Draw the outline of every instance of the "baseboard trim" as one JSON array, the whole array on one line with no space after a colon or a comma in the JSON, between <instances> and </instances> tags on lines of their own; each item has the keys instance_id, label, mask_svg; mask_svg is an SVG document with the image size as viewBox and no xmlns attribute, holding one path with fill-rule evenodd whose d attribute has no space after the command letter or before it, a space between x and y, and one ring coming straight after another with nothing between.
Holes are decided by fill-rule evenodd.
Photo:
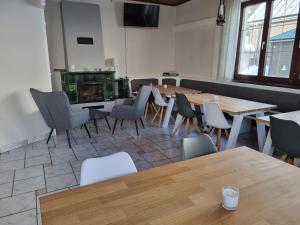
<instances>
[{"instance_id":1,"label":"baseboard trim","mask_svg":"<svg viewBox=\"0 0 300 225\"><path fill-rule=\"evenodd\" d=\"M25 146L29 144L31 144L39 141L44 140L48 137L49 133L49 132L46 133L41 135L28 139L14 143L6 145L4 145L0 146L0 154L6 152ZM52 136L54 136L56 135L54 131Z\"/></svg>"}]
</instances>

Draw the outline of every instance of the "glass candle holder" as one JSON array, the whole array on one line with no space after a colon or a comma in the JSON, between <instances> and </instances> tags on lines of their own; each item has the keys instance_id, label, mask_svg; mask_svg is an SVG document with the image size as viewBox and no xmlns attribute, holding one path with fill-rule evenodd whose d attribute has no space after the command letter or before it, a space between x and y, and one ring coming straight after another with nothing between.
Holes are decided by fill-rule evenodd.
<instances>
[{"instance_id":1,"label":"glass candle holder","mask_svg":"<svg viewBox=\"0 0 300 225\"><path fill-rule=\"evenodd\" d=\"M239 189L231 186L224 186L222 189L222 207L227 210L236 210L238 205L239 197Z\"/></svg>"},{"instance_id":2,"label":"glass candle holder","mask_svg":"<svg viewBox=\"0 0 300 225\"><path fill-rule=\"evenodd\" d=\"M167 85L163 85L163 86L166 90L167 86Z\"/></svg>"}]
</instances>

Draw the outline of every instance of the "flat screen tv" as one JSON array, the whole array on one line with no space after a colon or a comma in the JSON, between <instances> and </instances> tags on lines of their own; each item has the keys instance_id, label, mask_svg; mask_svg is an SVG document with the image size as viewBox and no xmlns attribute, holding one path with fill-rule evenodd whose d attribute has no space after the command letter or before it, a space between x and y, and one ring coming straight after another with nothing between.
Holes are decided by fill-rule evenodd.
<instances>
[{"instance_id":1,"label":"flat screen tv","mask_svg":"<svg viewBox=\"0 0 300 225\"><path fill-rule=\"evenodd\" d=\"M160 9L159 5L140 4L128 3L124 3L124 26L137 27L158 27L159 19L159 13Z\"/></svg>"}]
</instances>

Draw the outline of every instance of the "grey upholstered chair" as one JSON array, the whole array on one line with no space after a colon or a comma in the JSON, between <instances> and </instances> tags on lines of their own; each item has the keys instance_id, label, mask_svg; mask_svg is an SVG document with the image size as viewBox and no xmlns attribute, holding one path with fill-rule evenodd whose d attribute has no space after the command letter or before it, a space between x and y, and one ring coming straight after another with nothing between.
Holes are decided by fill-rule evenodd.
<instances>
[{"instance_id":1,"label":"grey upholstered chair","mask_svg":"<svg viewBox=\"0 0 300 225\"><path fill-rule=\"evenodd\" d=\"M176 135L182 126L183 122L186 121L187 123L187 125L184 132L184 137L186 137L189 135L190 129L190 121L194 122L192 123L199 133L202 133L202 131L200 127L199 126L199 122L202 126L202 119L203 113L202 115L201 111L193 110L190 103L185 95L180 93L176 93L176 97L177 109L178 113L184 118L182 120L174 130L172 134L172 136Z\"/></svg>"},{"instance_id":2,"label":"grey upholstered chair","mask_svg":"<svg viewBox=\"0 0 300 225\"><path fill-rule=\"evenodd\" d=\"M91 137L89 131L86 125L86 124L90 119L89 111L88 109L84 109L76 111L73 111L70 106L69 100L67 96L64 92L49 92L51 93L46 93L44 97L46 107L54 123L55 129L61 129L66 130L68 141L69 146L71 149L71 146L69 130L84 125L84 126L89 137L90 139Z\"/></svg>"},{"instance_id":3,"label":"grey upholstered chair","mask_svg":"<svg viewBox=\"0 0 300 225\"><path fill-rule=\"evenodd\" d=\"M46 105L45 101L45 97L47 94L46 92L42 92L36 89L32 88L30 88L30 92L42 116L49 128L51 128L51 130L47 139L47 141L46 143L48 144L54 129L55 129L55 125L49 112Z\"/></svg>"},{"instance_id":4,"label":"grey upholstered chair","mask_svg":"<svg viewBox=\"0 0 300 225\"><path fill-rule=\"evenodd\" d=\"M134 120L137 134L139 136L138 126L137 124L137 120L141 121L143 128L144 126L142 118L144 115L145 107L149 97L152 90L152 86L142 86L138 93L133 105L115 105L112 110L111 117L115 118L114 126L113 129L112 134L114 134L117 123L118 120L122 120L121 125L122 126L123 121L126 120Z\"/></svg>"},{"instance_id":5,"label":"grey upholstered chair","mask_svg":"<svg viewBox=\"0 0 300 225\"><path fill-rule=\"evenodd\" d=\"M90 111L90 119L94 121L95 129L96 127L96 131L97 135L99 133L97 120L100 119L105 119L106 122L109 129L110 131L111 129L108 119L107 118L108 115L109 117L110 113L110 112L103 111L96 109L90 108L89 113Z\"/></svg>"},{"instance_id":6,"label":"grey upholstered chair","mask_svg":"<svg viewBox=\"0 0 300 225\"><path fill-rule=\"evenodd\" d=\"M270 124L272 143L275 149L281 153L283 154L282 160L286 161L288 159L292 159L295 165L295 163L294 159L296 158L300 158L300 125L297 123L293 121L289 120L285 120L279 119L271 115L270 120Z\"/></svg>"},{"instance_id":7,"label":"grey upholstered chair","mask_svg":"<svg viewBox=\"0 0 300 225\"><path fill-rule=\"evenodd\" d=\"M182 155L184 161L185 160L210 154L218 152L217 151L217 149L210 137L206 134L200 134L200 135L196 137L186 138L183 139L183 151Z\"/></svg>"}]
</instances>

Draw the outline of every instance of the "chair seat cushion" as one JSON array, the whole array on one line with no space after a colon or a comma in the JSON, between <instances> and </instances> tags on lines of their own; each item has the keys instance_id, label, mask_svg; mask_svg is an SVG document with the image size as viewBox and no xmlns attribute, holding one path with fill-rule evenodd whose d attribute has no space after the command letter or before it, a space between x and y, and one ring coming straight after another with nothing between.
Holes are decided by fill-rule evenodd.
<instances>
[{"instance_id":1,"label":"chair seat cushion","mask_svg":"<svg viewBox=\"0 0 300 225\"><path fill-rule=\"evenodd\" d=\"M71 127L69 128L74 128L79 127L85 123L89 122L90 118L89 110L88 109L84 109L82 110L76 111L72 111L71 114Z\"/></svg>"},{"instance_id":2,"label":"chair seat cushion","mask_svg":"<svg viewBox=\"0 0 300 225\"><path fill-rule=\"evenodd\" d=\"M135 112L135 107L132 105L115 105L113 108L111 115L111 117L118 119L123 119L134 120L138 119Z\"/></svg>"},{"instance_id":3,"label":"chair seat cushion","mask_svg":"<svg viewBox=\"0 0 300 225\"><path fill-rule=\"evenodd\" d=\"M90 117L92 120L97 119L103 119L111 114L109 113L111 112L107 112L96 109L90 109Z\"/></svg>"}]
</instances>

